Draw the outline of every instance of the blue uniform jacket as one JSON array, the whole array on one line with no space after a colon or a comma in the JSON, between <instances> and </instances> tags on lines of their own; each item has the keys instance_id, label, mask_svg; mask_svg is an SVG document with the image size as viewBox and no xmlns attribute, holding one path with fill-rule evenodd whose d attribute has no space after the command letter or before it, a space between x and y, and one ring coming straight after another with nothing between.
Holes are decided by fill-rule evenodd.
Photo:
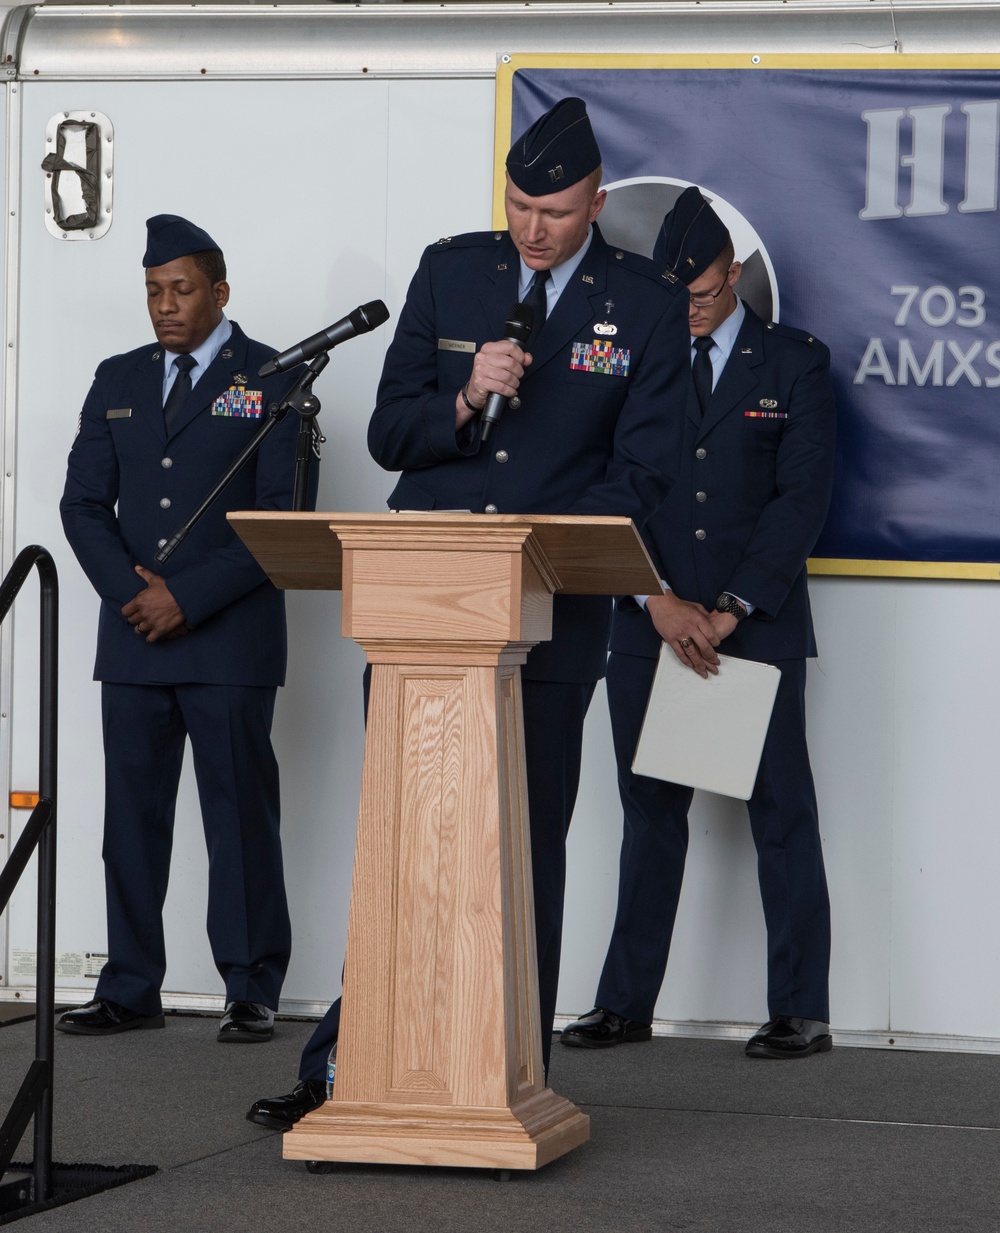
<instances>
[{"instance_id":1,"label":"blue uniform jacket","mask_svg":"<svg viewBox=\"0 0 1000 1233\"><path fill-rule=\"evenodd\" d=\"M80 429L70 453L66 484L60 508L67 539L102 601L94 678L118 683L149 684L193 683L271 686L283 684L286 658L284 600L225 520L228 510L291 508L298 418L293 412L271 431L259 453L242 470L163 567L153 559L160 546L194 510L296 378L294 372L260 380L255 374L275 352L250 339L234 322L231 336L194 388L168 441L162 411L163 349L155 343L101 362L84 406ZM128 625L120 610L145 585L132 567L137 564L164 576L192 631L174 640L149 644Z\"/></svg>"},{"instance_id":2,"label":"blue uniform jacket","mask_svg":"<svg viewBox=\"0 0 1000 1233\"><path fill-rule=\"evenodd\" d=\"M747 307L745 321L702 419L692 385L678 454L677 477L665 502L648 522L644 533L665 580L682 599L697 601L711 611L720 593L727 590L757 607L718 648L721 653L766 662L816 655L805 564L823 526L831 493L835 447L835 410L829 373L830 353L822 343L803 332L773 323L766 325ZM651 621L630 596L616 601L611 651L656 657L662 642Z\"/></svg>"},{"instance_id":3,"label":"blue uniform jacket","mask_svg":"<svg viewBox=\"0 0 1000 1233\"><path fill-rule=\"evenodd\" d=\"M607 246L596 227L593 242L531 347L533 360L519 388L520 407L508 407L486 446L481 445L478 419L455 435L455 398L471 374L474 354L484 342L504 338L504 323L518 296L519 255L507 232L472 233L442 240L425 250L389 349L367 438L373 458L386 469L403 471L387 503L402 510L467 509L477 512L625 515L641 525L666 493L670 416L681 417L689 381L687 299L664 281L648 260ZM529 678L581 682L597 680L604 672L611 603L603 597L555 597L553 640L532 650L523 673Z\"/></svg>"}]
</instances>

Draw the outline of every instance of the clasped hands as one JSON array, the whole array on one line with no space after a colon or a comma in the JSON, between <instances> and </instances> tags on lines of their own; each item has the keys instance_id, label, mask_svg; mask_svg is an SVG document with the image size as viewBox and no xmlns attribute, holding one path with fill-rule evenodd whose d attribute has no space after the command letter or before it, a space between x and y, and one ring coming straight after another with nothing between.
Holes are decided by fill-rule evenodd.
<instances>
[{"instance_id":1,"label":"clasped hands","mask_svg":"<svg viewBox=\"0 0 1000 1233\"><path fill-rule=\"evenodd\" d=\"M680 599L675 593L669 591L662 595L653 595L647 599L646 608L659 634L671 647L680 662L705 678L718 673L720 660L714 648L734 630L738 622L732 614L706 610L700 603Z\"/></svg>"},{"instance_id":2,"label":"clasped hands","mask_svg":"<svg viewBox=\"0 0 1000 1233\"><path fill-rule=\"evenodd\" d=\"M531 355L509 340L486 342L474 356L472 374L465 388L465 393L474 410L468 407L460 392L456 399L456 431L465 426L484 406L491 392L508 399L515 396L526 369L532 362Z\"/></svg>"},{"instance_id":3,"label":"clasped hands","mask_svg":"<svg viewBox=\"0 0 1000 1233\"><path fill-rule=\"evenodd\" d=\"M184 614L169 590L163 577L137 565L134 570L146 584L145 588L139 591L134 598L121 609L122 614L138 635L144 635L147 643L154 643L161 639L171 640L189 633Z\"/></svg>"}]
</instances>

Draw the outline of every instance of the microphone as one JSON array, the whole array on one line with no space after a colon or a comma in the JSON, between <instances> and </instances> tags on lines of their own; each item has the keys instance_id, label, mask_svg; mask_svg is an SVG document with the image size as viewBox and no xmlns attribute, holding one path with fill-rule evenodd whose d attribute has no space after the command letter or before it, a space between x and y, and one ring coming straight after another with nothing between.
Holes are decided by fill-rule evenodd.
<instances>
[{"instance_id":1,"label":"microphone","mask_svg":"<svg viewBox=\"0 0 1000 1233\"><path fill-rule=\"evenodd\" d=\"M531 334L534 322L534 313L532 307L523 303L516 303L511 309L504 327L506 341L515 343L523 349ZM492 391L488 397L482 415L480 437L482 441L488 440L493 427L499 420L508 403L508 398Z\"/></svg>"},{"instance_id":2,"label":"microphone","mask_svg":"<svg viewBox=\"0 0 1000 1233\"><path fill-rule=\"evenodd\" d=\"M357 335L367 333L387 321L390 312L380 299L362 305L336 323L275 356L259 369L258 376L265 377L278 373L310 359L317 354L331 349Z\"/></svg>"}]
</instances>

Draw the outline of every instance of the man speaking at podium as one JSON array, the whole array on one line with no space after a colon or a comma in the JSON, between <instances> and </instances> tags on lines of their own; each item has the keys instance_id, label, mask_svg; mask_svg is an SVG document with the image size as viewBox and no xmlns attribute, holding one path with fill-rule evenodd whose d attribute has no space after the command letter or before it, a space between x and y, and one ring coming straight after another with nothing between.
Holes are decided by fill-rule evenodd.
<instances>
[{"instance_id":1,"label":"man speaking at podium","mask_svg":"<svg viewBox=\"0 0 1000 1233\"><path fill-rule=\"evenodd\" d=\"M177 215L149 218L145 266L147 306L157 342L100 364L72 447L61 511L68 541L102 600L95 677L101 681L106 775L104 850L110 952L91 1004L63 1015L56 1027L71 1034L99 1036L164 1026L159 990L166 967L162 913L167 887L176 797L186 736L191 743L209 855L208 931L215 963L225 983L227 1006L217 1040L233 1044L269 1041L291 945L280 845L278 769L269 737L277 687L284 679L286 651L284 600L225 520L227 510L291 508L298 417L286 416L163 567L154 558L254 435L290 379L257 379L257 370L274 353L224 317L229 291L222 251L205 231Z\"/></svg>"},{"instance_id":2,"label":"man speaking at podium","mask_svg":"<svg viewBox=\"0 0 1000 1233\"><path fill-rule=\"evenodd\" d=\"M661 278L648 260L607 246L596 224L607 194L601 188L601 156L583 100L567 97L542 116L514 143L507 157L505 209L509 230L447 237L426 249L410 288L386 361L369 430L369 449L379 465L402 474L387 504L405 510L463 509L484 513L549 513L629 516L641 525L665 492L671 416L681 416L687 376L686 294ZM609 598L555 596L552 640L533 648L522 671L526 757L544 1063L548 1064L558 979L565 875L565 840L577 792L584 718L597 680L604 675L610 616ZM257 1101L247 1116L274 1127L288 1126L323 1100L327 1056L340 1024L337 1002L304 1050L299 1085L290 1095ZM534 329L522 347L507 335L512 304L531 305ZM485 443L482 417L492 395L492 410L503 413Z\"/></svg>"}]
</instances>

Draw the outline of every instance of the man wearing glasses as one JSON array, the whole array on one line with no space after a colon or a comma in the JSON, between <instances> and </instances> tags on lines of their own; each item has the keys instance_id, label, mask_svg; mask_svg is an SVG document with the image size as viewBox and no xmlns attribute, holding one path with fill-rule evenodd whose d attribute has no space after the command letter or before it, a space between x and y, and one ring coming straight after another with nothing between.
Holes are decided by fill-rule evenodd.
<instances>
[{"instance_id":1,"label":"man wearing glasses","mask_svg":"<svg viewBox=\"0 0 1000 1233\"><path fill-rule=\"evenodd\" d=\"M834 465L835 418L827 347L806 333L761 320L733 291L741 271L728 230L696 188L690 187L663 221L653 262L688 285L692 374L676 480L666 501L646 525L646 536L668 588L665 595L619 599L616 605L606 680L624 816L617 915L593 1010L561 1034L565 1045L598 1048L650 1039L654 1007L664 976L684 868L692 789L631 773L631 766L662 643L702 678L718 671L718 652L777 665L781 679L748 812L758 858L758 873L767 931L768 1021L748 1042L745 1053L755 1058L795 1058L829 1050L829 908L815 796L805 736L805 659L816 654L804 566L827 515Z\"/></svg>"}]
</instances>

